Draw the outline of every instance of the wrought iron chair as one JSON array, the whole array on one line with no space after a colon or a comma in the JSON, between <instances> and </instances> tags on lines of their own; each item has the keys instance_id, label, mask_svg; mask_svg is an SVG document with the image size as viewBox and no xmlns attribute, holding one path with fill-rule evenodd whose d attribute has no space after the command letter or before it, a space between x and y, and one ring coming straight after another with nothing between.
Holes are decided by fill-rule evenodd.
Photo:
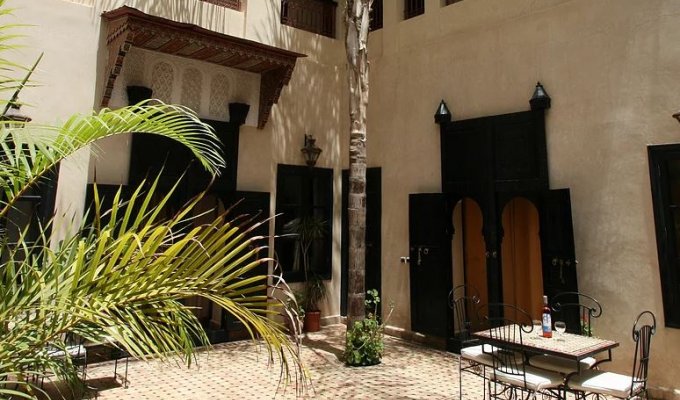
<instances>
[{"instance_id":1,"label":"wrought iron chair","mask_svg":"<svg viewBox=\"0 0 680 400\"><path fill-rule=\"evenodd\" d=\"M458 285L451 290L449 294L449 306L453 311L454 330L457 330L454 335L461 345L459 360L459 398L462 399L462 373L467 372L481 377L486 381L486 367L492 367L492 358L490 354L494 349L488 345L481 345L477 339L472 338L473 318L479 319L478 309L480 302L479 292L474 287L467 285ZM484 392L486 389L486 382L484 382ZM465 362L466 366L462 367Z\"/></svg>"},{"instance_id":2,"label":"wrought iron chair","mask_svg":"<svg viewBox=\"0 0 680 400\"><path fill-rule=\"evenodd\" d=\"M553 320L556 321L560 320L565 322L567 326L567 332L587 336L592 336L593 329L592 328L593 319L599 318L602 314L603 309L600 303L594 298L588 295L577 292L561 292L554 296L552 300ZM580 365L573 361L556 356L548 355L537 355L529 358L529 364L536 367L552 371L558 372L564 375L569 375L577 372L581 370L587 370L593 368L602 362L611 361L608 359L599 360L593 357L589 357L580 361Z\"/></svg>"},{"instance_id":3,"label":"wrought iron chair","mask_svg":"<svg viewBox=\"0 0 680 400\"><path fill-rule=\"evenodd\" d=\"M128 378L128 374L130 354L119 342L117 342L113 336L104 336L101 343L105 348L109 349L109 353L106 357L114 361L114 368L113 379L117 381L119 375L118 372L118 366L124 359L124 372L121 376L121 382L124 388L127 389L129 383Z\"/></svg>"},{"instance_id":4,"label":"wrought iron chair","mask_svg":"<svg viewBox=\"0 0 680 400\"><path fill-rule=\"evenodd\" d=\"M535 334L531 316L523 310L513 305L501 303L489 304L488 320L490 325L489 336L492 342L512 343L506 348L500 348L492 353L493 369L488 381L488 391L491 399L509 398L514 399L527 398L535 398L539 393L542 398L551 397L560 398L564 379L562 375L526 365L523 361L524 355L515 351L523 348L523 339L525 335Z\"/></svg>"},{"instance_id":5,"label":"wrought iron chair","mask_svg":"<svg viewBox=\"0 0 680 400\"><path fill-rule=\"evenodd\" d=\"M593 319L597 319L602 315L603 309L600 303L594 298L588 295L578 292L562 292L555 295L552 300L552 309L556 320L564 320L567 324L567 332L588 336L592 336L593 329L592 328ZM578 311L578 317L576 317L576 313L571 311Z\"/></svg>"},{"instance_id":6,"label":"wrought iron chair","mask_svg":"<svg viewBox=\"0 0 680 400\"><path fill-rule=\"evenodd\" d=\"M584 399L590 398L595 399L602 399L606 396L611 396L622 399L648 398L647 389L648 366L650 357L650 349L651 339L656 331L656 319L652 311L642 311L633 324L632 337L635 343L635 350L633 362L633 372L631 376L616 373L597 370L589 370L573 377L567 381L567 388L576 394L577 398Z\"/></svg>"},{"instance_id":7,"label":"wrought iron chair","mask_svg":"<svg viewBox=\"0 0 680 400\"><path fill-rule=\"evenodd\" d=\"M87 371L87 350L84 344L84 338L81 336L71 332L69 332L63 335L63 341L64 347L58 346L47 346L44 351L46 352L47 356L54 360L68 362L77 367L81 375L81 379L85 382ZM41 388L44 384L45 378L50 376L47 371L43 371L41 374L33 376L35 379L39 379Z\"/></svg>"},{"instance_id":8,"label":"wrought iron chair","mask_svg":"<svg viewBox=\"0 0 680 400\"><path fill-rule=\"evenodd\" d=\"M128 387L128 371L130 354L125 350L120 348L116 348L111 356L114 358L114 379L117 379L118 374L117 373L119 360L124 359L125 363L124 373L122 376L122 383L124 388L127 389Z\"/></svg>"}]
</instances>

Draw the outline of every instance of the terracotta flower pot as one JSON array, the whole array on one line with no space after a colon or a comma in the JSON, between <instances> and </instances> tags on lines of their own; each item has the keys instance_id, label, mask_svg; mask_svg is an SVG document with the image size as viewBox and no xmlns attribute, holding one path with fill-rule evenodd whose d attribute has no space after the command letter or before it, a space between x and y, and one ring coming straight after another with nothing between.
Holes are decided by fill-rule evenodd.
<instances>
[{"instance_id":1,"label":"terracotta flower pot","mask_svg":"<svg viewBox=\"0 0 680 400\"><path fill-rule=\"evenodd\" d=\"M320 311L307 311L305 315L304 324L304 330L307 332L316 332L320 330Z\"/></svg>"}]
</instances>

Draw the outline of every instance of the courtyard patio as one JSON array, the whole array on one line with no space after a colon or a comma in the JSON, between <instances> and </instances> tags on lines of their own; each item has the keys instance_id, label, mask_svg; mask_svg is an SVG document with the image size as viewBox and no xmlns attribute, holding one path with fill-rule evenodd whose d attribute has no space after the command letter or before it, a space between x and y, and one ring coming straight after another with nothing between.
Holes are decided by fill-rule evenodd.
<instances>
[{"instance_id":1,"label":"courtyard patio","mask_svg":"<svg viewBox=\"0 0 680 400\"><path fill-rule=\"evenodd\" d=\"M113 379L113 360L88 366L87 384L96 390L90 398L107 399L291 399L299 398L372 399L459 399L458 362L455 354L426 347L388 336L385 341L386 351L381 365L361 368L346 367L341 360L344 343L344 324L325 327L321 332L305 334L302 348L302 356L311 377L311 384L302 396L297 395L293 383L287 386L279 385L279 366L267 367L267 356L257 343L250 341L233 342L216 345L213 351L198 353L199 363L191 368L157 362L129 361L129 388L120 386L124 363L118 365L118 380ZM463 399L483 399L481 379L464 372L463 377Z\"/></svg>"},{"instance_id":2,"label":"courtyard patio","mask_svg":"<svg viewBox=\"0 0 680 400\"><path fill-rule=\"evenodd\" d=\"M88 366L87 383L98 391L91 398L107 399L297 399L294 385L279 386L279 370L277 364L267 368L267 354L253 341L241 341L216 345L213 351L198 353L199 364L190 368L157 362L130 361L128 377L130 386L126 389L121 386L121 374L124 370L124 363L119 364L117 382L113 378L114 365L112 360ZM332 325L317 333L307 333L303 341L302 356L311 378L311 383L302 398L375 399L447 399L458 398L458 367L456 354L428 348L399 339L387 336L385 341L386 351L381 365L361 368L346 367L341 360L344 343L344 325ZM464 399L482 399L481 380L469 374L464 374Z\"/></svg>"}]
</instances>

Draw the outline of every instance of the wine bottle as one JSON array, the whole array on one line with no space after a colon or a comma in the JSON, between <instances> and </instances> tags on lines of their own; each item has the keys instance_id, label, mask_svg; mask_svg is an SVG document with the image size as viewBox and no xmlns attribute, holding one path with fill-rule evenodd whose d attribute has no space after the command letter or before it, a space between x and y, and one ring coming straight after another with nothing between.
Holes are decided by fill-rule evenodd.
<instances>
[{"instance_id":1,"label":"wine bottle","mask_svg":"<svg viewBox=\"0 0 680 400\"><path fill-rule=\"evenodd\" d=\"M543 337L548 338L552 338L552 327L551 314L551 310L548 304L548 300L546 294L543 297L543 302L544 304L542 312L542 329Z\"/></svg>"}]
</instances>

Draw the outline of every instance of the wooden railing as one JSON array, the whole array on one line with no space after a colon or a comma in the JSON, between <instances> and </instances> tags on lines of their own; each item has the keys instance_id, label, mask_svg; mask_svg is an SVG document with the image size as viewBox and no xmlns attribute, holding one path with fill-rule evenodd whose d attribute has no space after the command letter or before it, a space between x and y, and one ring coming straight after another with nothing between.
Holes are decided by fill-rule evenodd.
<instances>
[{"instance_id":1,"label":"wooden railing","mask_svg":"<svg viewBox=\"0 0 680 400\"><path fill-rule=\"evenodd\" d=\"M404 7L404 19L407 19L423 14L425 8L424 4L424 0L405 0Z\"/></svg>"},{"instance_id":2,"label":"wooden railing","mask_svg":"<svg viewBox=\"0 0 680 400\"><path fill-rule=\"evenodd\" d=\"M202 1L220 6L221 6L239 11L241 11L241 0L200 0Z\"/></svg>"},{"instance_id":3,"label":"wooden railing","mask_svg":"<svg viewBox=\"0 0 680 400\"><path fill-rule=\"evenodd\" d=\"M335 15L337 3L331 0L281 0L281 23L290 26L307 31L334 38L335 36Z\"/></svg>"}]
</instances>

